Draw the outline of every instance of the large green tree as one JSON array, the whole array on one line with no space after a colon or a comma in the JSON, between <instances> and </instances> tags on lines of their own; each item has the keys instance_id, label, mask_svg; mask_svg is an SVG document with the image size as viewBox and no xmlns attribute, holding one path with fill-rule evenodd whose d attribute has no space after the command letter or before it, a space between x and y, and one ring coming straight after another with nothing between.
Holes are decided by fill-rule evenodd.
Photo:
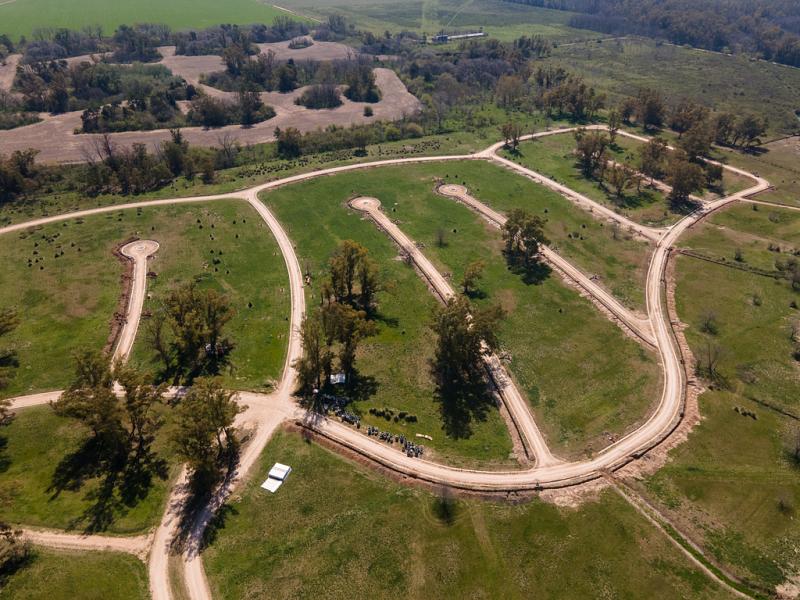
<instances>
[{"instance_id":1,"label":"large green tree","mask_svg":"<svg viewBox=\"0 0 800 600\"><path fill-rule=\"evenodd\" d=\"M225 335L225 327L235 314L227 297L211 289L201 289L192 283L172 290L167 296L162 305L154 314L148 334L151 344L164 363L164 374L176 383L190 383L196 377L218 375L222 369L230 364L230 356L235 346L234 342Z\"/></svg>"}]
</instances>

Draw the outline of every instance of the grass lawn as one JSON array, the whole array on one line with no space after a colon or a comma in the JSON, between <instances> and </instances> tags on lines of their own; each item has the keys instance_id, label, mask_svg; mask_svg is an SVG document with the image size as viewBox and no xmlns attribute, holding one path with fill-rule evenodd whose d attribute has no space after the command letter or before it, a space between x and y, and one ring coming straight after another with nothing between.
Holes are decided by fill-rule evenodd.
<instances>
[{"instance_id":1,"label":"grass lawn","mask_svg":"<svg viewBox=\"0 0 800 600\"><path fill-rule=\"evenodd\" d=\"M434 399L434 385L428 366L433 353L433 342L427 324L436 301L413 269L397 259L397 251L389 239L371 223L363 220L344 204L363 174L347 174L300 183L263 194L262 199L276 214L296 246L301 266L313 275L313 285L307 293L309 307L318 302L318 290L327 272L327 260L341 240L352 239L367 247L378 264L385 290L379 294L379 334L363 343L358 356L358 368L365 380L373 383L375 389L365 391L354 404L354 409L362 415L364 423L412 436L416 433L430 434L433 438L425 446L441 459L457 464L512 466L509 456L512 446L505 424L494 407L481 417L477 417L458 431L445 431L439 408ZM387 407L417 415L419 421L414 424L390 423L367 413L370 407Z\"/></svg>"},{"instance_id":2,"label":"grass lawn","mask_svg":"<svg viewBox=\"0 0 800 600\"><path fill-rule=\"evenodd\" d=\"M650 245L596 218L556 193L520 175L487 163L473 161L444 165L431 175L441 176L448 181L467 185L472 194L486 204L502 212L507 212L515 208L522 208L546 218L545 232L552 248L588 274L598 276L598 282L609 290L624 304L634 309L645 310L644 286L651 249Z\"/></svg>"},{"instance_id":3,"label":"grass lawn","mask_svg":"<svg viewBox=\"0 0 800 600\"><path fill-rule=\"evenodd\" d=\"M756 587L770 591L800 569L795 549L800 543L797 509L800 504L800 469L792 454L800 431L798 422L754 402L753 398L795 413L799 413L800 368L792 356L794 347L790 339L791 323L800 319L800 313L789 305L800 298L786 283L683 256L678 260L678 311L682 321L688 323L687 337L696 355L702 356L707 343L718 344L723 350L719 369L725 380L725 386L701 395L700 408L703 419L686 443L673 450L669 464L645 482L643 489L724 565ZM687 241L689 245L714 250L724 241L727 248L736 236L766 234L783 239L788 234L796 238L797 230L781 222L770 229L764 212L738 206L717 215ZM700 332L701 315L710 309L715 312L719 329L716 336ZM745 247L744 254L748 261L775 255L764 250L765 242L760 238L760 252L754 247ZM733 226L742 227L743 231L726 229Z\"/></svg>"},{"instance_id":4,"label":"grass lawn","mask_svg":"<svg viewBox=\"0 0 800 600\"><path fill-rule=\"evenodd\" d=\"M659 391L658 366L652 358L555 275L551 275L540 285L525 285L519 276L510 272L501 253L502 243L500 231L492 227L463 205L433 193L435 177L449 173L451 181L470 184L472 189L491 190L501 198L511 185L525 179L486 163L469 163L392 167L351 175L337 176L339 188L379 198L385 210L411 238L424 246L424 251L443 273L449 273L456 288L468 263L479 258L488 264L480 287L485 297L477 302L500 304L508 312L499 332L503 348L511 357L510 369L526 394L555 454L575 457L607 446L609 434L619 435L644 416ZM436 243L438 229L445 231L445 247L441 248Z\"/></svg>"},{"instance_id":5,"label":"grass lawn","mask_svg":"<svg viewBox=\"0 0 800 600\"><path fill-rule=\"evenodd\" d=\"M751 395L797 413L800 408L798 389L800 369L792 357L794 346L791 340L792 323L800 319L800 313L790 306L792 302L800 302L800 294L792 290L788 281L774 279L683 256L679 261L678 306L681 319L688 324L687 337L693 348L703 351L709 343L722 347L719 370L732 390L743 395ZM775 259L788 257L786 253L769 252L766 248L768 240L797 239L796 229L791 229L791 221L797 218L789 211L781 212L791 217L785 230L779 224L773 227L774 234L768 238L759 236L770 223L767 210L754 211L745 205L734 207L715 216L683 241L684 245L732 262L735 247L741 247L745 264L767 269L773 269ZM716 336L701 332L701 323L708 312L714 313L718 331Z\"/></svg>"},{"instance_id":6,"label":"grass lawn","mask_svg":"<svg viewBox=\"0 0 800 600\"><path fill-rule=\"evenodd\" d=\"M505 151L504 156L540 173L640 223L656 226L665 226L675 221L681 216L670 211L664 196L660 191L643 186L639 196L635 190L629 190L621 200L610 191L603 188L598 181L584 178L573 154L576 143L572 133L560 135L554 135L521 143L517 153ZM616 160L633 162L633 155L620 145L612 155ZM628 140L628 144L637 142Z\"/></svg>"},{"instance_id":7,"label":"grass lawn","mask_svg":"<svg viewBox=\"0 0 800 600\"><path fill-rule=\"evenodd\" d=\"M0 253L6 261L0 276L0 306L17 308L22 323L7 338L18 347L20 366L5 395L10 396L64 387L72 376L71 353L81 347L102 348L109 336L109 324L119 298L122 267L112 254L114 246L134 235L155 239L162 244L150 268L160 275L147 283L156 299L174 283L190 282L194 278L229 295L237 315L228 327L238 346L234 354L236 369L228 378L230 386L260 389L279 374L284 361L289 299L285 267L273 238L256 213L242 202L222 202L122 211L45 226L39 229L0 237ZM134 351L134 361L147 362L148 356L141 334Z\"/></svg>"},{"instance_id":8,"label":"grass lawn","mask_svg":"<svg viewBox=\"0 0 800 600\"><path fill-rule=\"evenodd\" d=\"M800 138L794 137L766 144L758 148L759 153L743 153L731 150L722 150L718 151L720 158L728 163L755 173L767 179L774 188L758 195L759 200L794 206L800 206Z\"/></svg>"},{"instance_id":9,"label":"grass lawn","mask_svg":"<svg viewBox=\"0 0 800 600\"><path fill-rule=\"evenodd\" d=\"M111 534L128 535L144 533L158 522L163 511L169 485L177 474L177 464L167 464L161 476L153 474L150 480L130 478L128 487L118 481L111 496L102 489L103 479L82 473L85 463L77 452L89 435L88 430L73 420L56 416L48 405L19 410L10 425L0 430L0 520L27 526L79 530L94 528ZM161 458L169 455L165 435L161 435L152 448ZM98 527L92 523L104 523Z\"/></svg>"},{"instance_id":10,"label":"grass lawn","mask_svg":"<svg viewBox=\"0 0 800 600\"><path fill-rule=\"evenodd\" d=\"M16 572L3 584L2 595L5 600L50 600L54 598L79 598L83 600L129 600L150 598L145 565L135 557L115 552L67 552L36 547L34 557L30 563Z\"/></svg>"},{"instance_id":11,"label":"grass lawn","mask_svg":"<svg viewBox=\"0 0 800 600\"><path fill-rule=\"evenodd\" d=\"M101 25L104 35L110 35L120 24L151 23L164 23L176 29L203 28L224 23L246 24L255 23L271 23L275 16L287 14L269 4L253 0L231 0L223 4L209 0L192 1L188 0L172 0L168 3L155 0L136 0L132 2L119 2L111 3L100 0L15 0L0 6L0 33L8 34L15 41L22 35L30 38L32 32L38 28L62 28L79 29L84 26Z\"/></svg>"},{"instance_id":12,"label":"grass lawn","mask_svg":"<svg viewBox=\"0 0 800 600\"><path fill-rule=\"evenodd\" d=\"M650 87L660 90L670 101L674 102L686 97L719 111L729 111L738 114L749 112L769 117L770 133L789 132L796 128L797 97L800 93L800 70L760 61L752 62L744 55L731 56L663 44L648 40L628 39L622 40L563 45L555 49L548 61L584 76L586 80L609 94L609 103L614 104L625 96L635 95L641 87Z\"/></svg>"},{"instance_id":13,"label":"grass lawn","mask_svg":"<svg viewBox=\"0 0 800 600\"><path fill-rule=\"evenodd\" d=\"M293 474L274 496L259 489L257 476L222 513L202 558L216 598L298 597L442 598L586 598L590 597L629 598L727 598L687 562L668 541L611 491L577 509L562 509L536 500L519 506L474 500L445 503L426 492L403 487L362 466L356 465L292 433L278 432L264 451L257 473L265 472L276 459L292 464ZM571 574L565 587L564 574Z\"/></svg>"},{"instance_id":14,"label":"grass lawn","mask_svg":"<svg viewBox=\"0 0 800 600\"><path fill-rule=\"evenodd\" d=\"M738 203L712 215L703 225L692 230L681 239L681 245L712 256L735 262L736 250L740 250L743 265L771 271L775 269L775 261L784 261L792 257L791 252L795 249L800 249L800 212L776 207L743 203ZM778 246L782 252L770 251L770 245L774 249Z\"/></svg>"}]
</instances>

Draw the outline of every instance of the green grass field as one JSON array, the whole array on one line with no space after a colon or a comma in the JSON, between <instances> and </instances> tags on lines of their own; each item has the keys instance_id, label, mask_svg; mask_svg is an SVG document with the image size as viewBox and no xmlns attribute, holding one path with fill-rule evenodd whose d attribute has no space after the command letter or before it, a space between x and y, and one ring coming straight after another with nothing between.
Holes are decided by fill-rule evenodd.
<instances>
[{"instance_id":1,"label":"green grass field","mask_svg":"<svg viewBox=\"0 0 800 600\"><path fill-rule=\"evenodd\" d=\"M99 0L14 0L0 4L0 33L5 33L15 40L22 35L29 37L38 28L62 28L79 29L85 26L100 25L105 35L110 35L120 24L151 23L166 24L177 30L191 28L202 28L225 23L245 24L258 23L271 23L276 15L287 14L268 3L257 0L230 0L224 3L207 0L196 1L184 0L171 0L167 3L154 0L137 0L133 2L120 2L110 3Z\"/></svg>"},{"instance_id":2,"label":"green grass field","mask_svg":"<svg viewBox=\"0 0 800 600\"><path fill-rule=\"evenodd\" d=\"M701 543L714 557L755 588L768 593L800 569L794 548L800 543L800 528L796 517L800 499L799 467L792 454L800 432L798 422L760 404L753 399L798 414L798 362L792 357L791 326L800 316L790 303L800 301L800 294L791 290L787 281L779 281L683 256L678 261L677 300L680 319L688 324L687 337L697 357L703 357L708 343L722 348L719 369L725 383L700 397L700 408L703 419L686 443L674 450L667 465L645 482L643 490L657 501L692 538ZM685 240L683 244L717 256L730 256L734 244L741 243L746 262L764 266L777 255L766 250L767 240L797 240L797 229L794 216L774 223L768 219L768 209L753 212L749 206L737 206L716 215ZM718 331L714 336L699 330L704 313L710 310L715 313Z\"/></svg>"},{"instance_id":3,"label":"green grass field","mask_svg":"<svg viewBox=\"0 0 800 600\"><path fill-rule=\"evenodd\" d=\"M79 598L83 600L132 600L149 598L146 566L135 557L115 552L69 552L46 549L36 547L33 560L18 571L5 582L2 588L2 598L10 600L51 600L55 598Z\"/></svg>"},{"instance_id":4,"label":"green grass field","mask_svg":"<svg viewBox=\"0 0 800 600\"><path fill-rule=\"evenodd\" d=\"M581 172L573 153L576 143L573 134L552 135L521 143L517 153L505 152L506 157L561 183L582 194L640 223L656 226L667 225L677 220L680 216L670 211L664 195L660 191L643 186L639 195L635 189L625 191L624 198L617 198L610 189L604 188L598 181L586 178ZM612 149L612 158L621 162L635 163L635 158L630 148L638 142L626 140L627 148L622 145Z\"/></svg>"},{"instance_id":5,"label":"green grass field","mask_svg":"<svg viewBox=\"0 0 800 600\"><path fill-rule=\"evenodd\" d=\"M579 456L607 445L609 435L619 435L641 419L658 393L659 379L656 362L574 290L565 286L558 276L552 274L540 285L525 285L519 276L510 272L501 253L502 242L500 231L485 224L483 220L463 205L433 193L435 178L450 175L449 180L468 184L480 196L486 189L491 197L502 198L513 196L514 186L522 183L535 197L527 201L540 209L537 196L545 191L524 178L488 163L472 162L393 167L330 178L343 201L348 191L381 199L384 211L416 242L423 244L425 254L445 273L451 273L453 285L457 287L467 263L480 258L488 264L480 290L487 296L478 302L500 304L508 313L501 326L500 341L511 358L510 369L526 395L556 455ZM439 248L436 242L438 229L445 231L445 247ZM559 196L562 211L570 203Z\"/></svg>"},{"instance_id":6,"label":"green grass field","mask_svg":"<svg viewBox=\"0 0 800 600\"><path fill-rule=\"evenodd\" d=\"M228 327L238 345L233 357L236 370L227 377L230 385L239 389L263 389L280 374L284 361L289 299L284 262L270 233L256 213L242 202L223 202L130 210L49 225L31 232L0 237L0 253L6 262L0 277L0 306L17 308L21 321L19 327L6 338L18 348L20 366L10 386L2 392L7 396L63 388L71 376L71 353L80 347L102 348L108 338L111 320L121 291L122 267L112 254L113 247L134 235L156 239L162 245L150 267L160 275L147 283L156 301L171 285L196 280L227 294L237 314ZM144 322L134 350L133 360L155 369L143 340Z\"/></svg>"},{"instance_id":7,"label":"green grass field","mask_svg":"<svg viewBox=\"0 0 800 600\"><path fill-rule=\"evenodd\" d=\"M595 32L571 28L567 24L573 13L517 4L511 4L497 0L484 0L479 3L454 0L415 0L399 3L382 0L373 1L357 0L324 0L320 3L307 0L290 0L284 5L301 13L323 18L330 14L343 14L360 28L383 34L384 30L398 31L405 30L432 35L442 30L477 30L481 28L490 36L503 40L511 40L522 35L540 35L557 42L603 37Z\"/></svg>"},{"instance_id":8,"label":"green grass field","mask_svg":"<svg viewBox=\"0 0 800 600\"><path fill-rule=\"evenodd\" d=\"M760 147L758 153L744 153L728 150L718 151L719 158L731 164L746 169L767 179L774 188L759 195L757 199L792 206L800 206L800 138L794 137L766 144Z\"/></svg>"},{"instance_id":9,"label":"green grass field","mask_svg":"<svg viewBox=\"0 0 800 600\"><path fill-rule=\"evenodd\" d=\"M719 345L723 349L719 369L731 389L744 396L750 395L796 412L800 405L797 392L798 367L792 356L791 326L800 316L790 303L800 301L800 295L792 290L787 282L687 257L680 259L678 309L682 320L690 325L686 336L695 351L702 351L708 343ZM775 228L770 238L759 236L771 222L768 216L770 209L766 207L756 212L746 205L734 207L715 216L682 241L681 245L733 263L735 247L741 247L745 266L774 269L774 260L788 255L767 251L767 244L774 239L777 243L786 238L797 240L796 217L788 210L781 211L786 218L786 229ZM709 311L715 315L718 331L715 336L701 332L701 322Z\"/></svg>"},{"instance_id":10,"label":"green grass field","mask_svg":"<svg viewBox=\"0 0 800 600\"><path fill-rule=\"evenodd\" d=\"M751 112L769 117L769 125L772 132L792 131L798 125L794 112L797 108L797 97L800 92L800 70L762 62L752 62L744 55L730 56L636 39L629 39L558 46L548 61L583 75L587 80L609 94L609 99L614 103L623 96L634 95L640 87L650 87L660 90L672 101L687 97L720 111Z\"/></svg>"},{"instance_id":11,"label":"green grass field","mask_svg":"<svg viewBox=\"0 0 800 600\"><path fill-rule=\"evenodd\" d=\"M304 443L298 434L278 432L265 450L256 472L264 473L276 459L293 465L293 474L275 495L264 493L255 477L235 500L223 509L203 558L215 597L226 599L309 596L391 598L589 598L727 598L685 560L672 545L612 491L575 509L560 509L536 500L520 505L470 500L443 503L431 494L396 484L361 466L351 463L312 443Z\"/></svg>"},{"instance_id":12,"label":"green grass field","mask_svg":"<svg viewBox=\"0 0 800 600\"><path fill-rule=\"evenodd\" d=\"M133 485L126 487L118 481L111 496L103 491L103 479L90 475L81 477L83 463L77 453L89 431L73 420L56 416L48 405L19 410L11 424L0 431L0 506L0 520L23 525L81 531L100 521L108 525L98 529L107 533L122 535L142 534L157 524L163 511L170 483L177 474L177 465L173 462L167 465L162 477L154 474L148 484L139 493ZM161 435L152 449L162 458L168 458L170 454L165 437Z\"/></svg>"},{"instance_id":13,"label":"green grass field","mask_svg":"<svg viewBox=\"0 0 800 600\"><path fill-rule=\"evenodd\" d=\"M507 467L515 464L508 459L512 447L505 424L495 408L456 431L445 431L438 407L434 401L434 385L428 365L433 352L433 344L427 324L436 301L413 269L397 259L397 250L384 234L345 205L360 174L356 174L322 178L282 188L262 195L262 199L275 213L296 245L301 267L313 274L313 284L307 293L308 304L313 307L318 301L318 290L326 272L328 258L341 240L352 239L367 247L378 264L384 289L379 295L378 335L365 341L359 351L358 366L361 375L374 383L375 388L354 403L355 410L362 414L364 423L412 436L415 432L431 435L434 440L426 442L426 448L439 458L457 464L501 465ZM370 407L387 407L417 415L419 421L413 424L391 423L367 413Z\"/></svg>"}]
</instances>

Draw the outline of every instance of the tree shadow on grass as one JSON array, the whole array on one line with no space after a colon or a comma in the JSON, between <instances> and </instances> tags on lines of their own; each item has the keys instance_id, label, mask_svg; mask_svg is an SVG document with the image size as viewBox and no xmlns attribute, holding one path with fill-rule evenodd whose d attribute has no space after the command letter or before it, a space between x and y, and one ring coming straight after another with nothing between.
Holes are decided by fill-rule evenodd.
<instances>
[{"instance_id":1,"label":"tree shadow on grass","mask_svg":"<svg viewBox=\"0 0 800 600\"><path fill-rule=\"evenodd\" d=\"M8 440L6 436L0 435L0 473L6 472L9 468L11 464L11 461L7 454Z\"/></svg>"},{"instance_id":2,"label":"tree shadow on grass","mask_svg":"<svg viewBox=\"0 0 800 600\"><path fill-rule=\"evenodd\" d=\"M552 268L541 260L534 261L526 265L520 261L508 260L509 269L515 274L519 276L525 285L540 285L549 278L552 272Z\"/></svg>"},{"instance_id":3,"label":"tree shadow on grass","mask_svg":"<svg viewBox=\"0 0 800 600\"><path fill-rule=\"evenodd\" d=\"M78 449L62 458L52 476L47 492L51 494L50 500L58 498L63 491L77 492L95 479L97 484L87 491L83 499L89 503L81 515L71 520L69 529L81 527L87 533L96 533L105 531L119 518L146 498L153 486L155 478L166 479L168 475L168 463L148 449L139 449L131 454L124 448L109 446L94 436L84 442Z\"/></svg>"},{"instance_id":4,"label":"tree shadow on grass","mask_svg":"<svg viewBox=\"0 0 800 600\"><path fill-rule=\"evenodd\" d=\"M462 381L439 381L436 388L434 399L439 407L440 415L446 435L453 439L467 439L473 435L473 422L484 422L487 418L490 410L496 406L495 400L487 383L481 374L475 374Z\"/></svg>"}]
</instances>

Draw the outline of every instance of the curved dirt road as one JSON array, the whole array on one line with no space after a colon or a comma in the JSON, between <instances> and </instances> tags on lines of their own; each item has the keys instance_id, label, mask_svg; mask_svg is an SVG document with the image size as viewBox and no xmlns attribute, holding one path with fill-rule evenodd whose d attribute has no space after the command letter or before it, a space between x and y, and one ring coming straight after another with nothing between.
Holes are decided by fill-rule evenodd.
<instances>
[{"instance_id":1,"label":"curved dirt road","mask_svg":"<svg viewBox=\"0 0 800 600\"><path fill-rule=\"evenodd\" d=\"M547 246L541 245L542 253L545 259L555 267L558 271L580 287L591 297L600 303L608 310L625 326L641 340L655 348L655 342L650 325L649 319L640 317L624 306L609 292L594 282L579 269ZM466 187L456 184L446 184L437 188L440 194L453 198L464 204L484 217L497 227L501 228L507 220L505 215L487 206L469 194Z\"/></svg>"},{"instance_id":2,"label":"curved dirt road","mask_svg":"<svg viewBox=\"0 0 800 600\"><path fill-rule=\"evenodd\" d=\"M537 465L544 466L561 462L552 455L544 437L536 424L524 398L496 355L492 353L484 357L487 369L503 402L507 409L515 426L523 440L523 444L528 448ZM444 303L457 295L448 282L410 238L380 210L380 202L377 198L360 197L349 202L352 207L367 214L379 228L386 232L411 258Z\"/></svg>"},{"instance_id":3,"label":"curved dirt road","mask_svg":"<svg viewBox=\"0 0 800 600\"><path fill-rule=\"evenodd\" d=\"M726 168L754 179L756 185L735 195L709 203L700 210L682 220L666 232L646 228L639 230L644 236L657 241L647 278L647 303L649 316L664 371L664 389L657 409L642 426L587 461L541 465L526 470L502 472L489 472L453 468L409 457L342 424L319 416L307 419L307 425L322 434L363 455L400 473L426 481L479 491L503 491L537 489L575 484L598 477L603 470L616 468L640 456L667 436L682 416L683 373L661 299L663 273L670 246L686 228L710 212L768 188L768 181L727 165ZM0 235L35 225L128 208L234 198L247 200L258 210L277 239L288 268L292 298L290 337L285 368L277 393L266 396L256 394L241 398L251 406L245 415L249 414L258 427L254 438L247 446L235 479L221 489L193 527L190 542L197 544L210 515L254 463L275 427L283 420L302 416L290 398L296 376L290 364L302 351L297 333L305 308L302 276L292 243L270 211L257 199L258 192L325 175L378 166L471 159L506 160L494 156L502 143L475 155L396 159L336 167L294 176L260 185L238 193L131 203L82 211L0 228ZM151 589L158 598L171 598L167 568L167 544L156 544L151 551ZM185 578L193 598L211 598L196 546L191 545L186 554ZM606 217L641 228L605 207L611 214L597 210L598 203L589 200L588 207ZM573 130L565 129L535 135L553 135ZM512 168L529 176L530 170L521 171L512 163ZM165 560L153 560L158 553ZM26 399L17 399L22 406Z\"/></svg>"},{"instance_id":4,"label":"curved dirt road","mask_svg":"<svg viewBox=\"0 0 800 600\"><path fill-rule=\"evenodd\" d=\"M119 360L127 361L134 343L140 321L146 293L147 273L148 258L152 256L159 248L158 242L151 240L138 240L130 243L122 247L120 252L134 262L134 269L128 305L126 309L125 323L119 337L112 357L113 361Z\"/></svg>"}]
</instances>

